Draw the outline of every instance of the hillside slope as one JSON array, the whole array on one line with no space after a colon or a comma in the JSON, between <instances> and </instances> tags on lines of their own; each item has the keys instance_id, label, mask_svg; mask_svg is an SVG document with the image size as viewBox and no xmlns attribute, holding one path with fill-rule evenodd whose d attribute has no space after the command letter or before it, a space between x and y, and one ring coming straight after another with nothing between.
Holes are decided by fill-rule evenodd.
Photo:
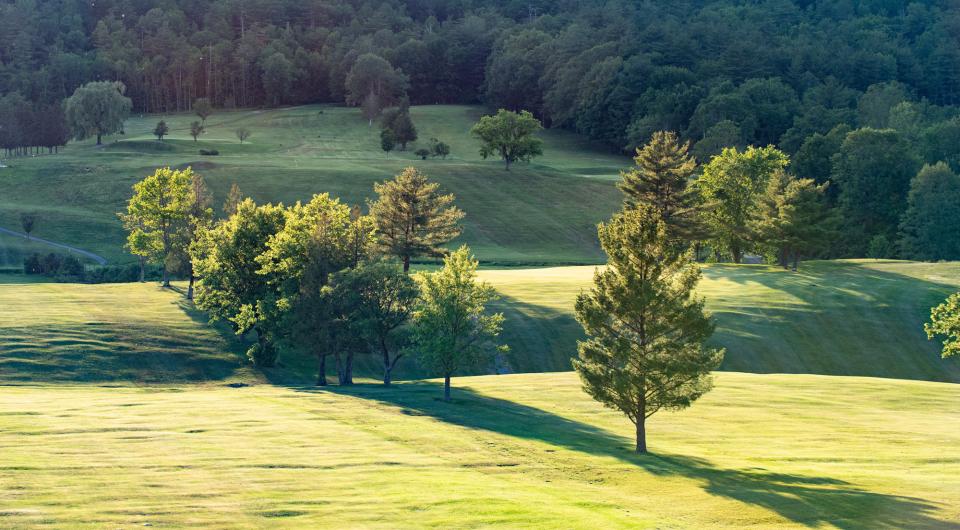
<instances>
[{"instance_id":1,"label":"hillside slope","mask_svg":"<svg viewBox=\"0 0 960 530\"><path fill-rule=\"evenodd\" d=\"M328 192L350 203L362 203L372 195L372 183L394 177L404 166L415 165L457 196L457 204L467 213L463 238L485 262L534 263L593 263L602 261L594 226L617 207L621 197L611 182L631 160L596 149L579 136L561 131L544 131L544 155L528 165L519 164L508 173L498 160L483 160L469 130L483 112L478 106L423 106L410 109L421 139L403 152L384 153L380 147L378 126L369 127L357 109L321 105L267 110L220 112L208 119L207 132L195 143L188 135L193 115L135 117L127 121L124 135L111 138L99 149L89 141L70 144L61 154L8 160L9 168L0 169L0 226L18 229L20 211L39 212L35 235L98 253L115 262L132 261L123 249L124 235L116 213L124 208L133 184L160 166L192 167L207 179L219 208L233 182L256 201L307 201L313 194ZM448 159L419 160L412 152L435 136L451 145L453 151ZM150 134L159 119L166 120L172 132L162 143ZM234 133L239 126L251 129L252 137L241 146ZM217 149L220 156L201 156L198 149ZM6 239L0 238L0 259L5 255Z\"/></svg>"},{"instance_id":2,"label":"hillside slope","mask_svg":"<svg viewBox=\"0 0 960 530\"><path fill-rule=\"evenodd\" d=\"M921 328L932 307L960 287L960 263L928 264L904 262L807 262L798 274L763 266L708 265L701 288L718 323L713 342L727 348L723 370L766 373L814 373L960 382L960 361L940 359L938 343L927 340ZM248 372L237 373L245 346L226 329L208 327L202 314L189 310L180 293L165 291L152 284L112 285L35 284L0 285L0 304L13 316L0 320L0 381L32 381L59 380L161 382L248 377ZM505 370L513 372L567 371L582 332L571 311L578 291L589 286L593 267L563 267L559 268L482 270L480 275L494 285L504 297L494 307L507 316L502 340L512 348L506 356ZM314 380L315 359L287 352L280 358L283 366L266 374L275 382L302 383ZM375 377L380 374L377 358L358 358L358 372ZM409 358L398 367L397 378L425 376ZM0 275L0 283L17 277Z\"/></svg>"},{"instance_id":3,"label":"hillside slope","mask_svg":"<svg viewBox=\"0 0 960 530\"><path fill-rule=\"evenodd\" d=\"M455 380L454 403L442 403L437 382L401 383L390 389L366 385L344 391L262 385L248 388L206 387L101 388L85 385L0 387L0 492L2 525L92 528L141 527L285 528L350 527L377 528L525 527L534 528L956 528L960 515L960 464L942 451L960 444L956 403L960 400L960 385L825 376L718 374L716 388L684 413L659 413L649 420L651 456L638 457L631 453L632 426L620 413L604 409L583 394L573 373L475 377Z\"/></svg>"}]
</instances>

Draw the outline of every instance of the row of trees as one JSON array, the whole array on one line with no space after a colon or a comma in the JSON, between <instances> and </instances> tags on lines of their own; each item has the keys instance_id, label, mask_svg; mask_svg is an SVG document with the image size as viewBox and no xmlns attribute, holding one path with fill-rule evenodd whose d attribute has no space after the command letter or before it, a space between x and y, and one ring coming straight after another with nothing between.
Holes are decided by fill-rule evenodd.
<instances>
[{"instance_id":1,"label":"row of trees","mask_svg":"<svg viewBox=\"0 0 960 530\"><path fill-rule=\"evenodd\" d=\"M396 179L374 185L377 199L368 203L369 213L364 215L359 205L352 208L327 194L315 195L311 201L286 207L240 199L239 189L233 187L224 206L225 219L214 221L210 194L202 178L190 170L159 169L138 184L122 218L129 233L127 248L143 260L163 265L163 284L169 287L170 273L179 270L190 279L186 297L192 300L196 284L196 304L214 320L228 321L239 335L251 333L257 338L247 355L258 366L273 366L283 346L314 354L318 360L317 384L326 385L327 359L333 358L340 384L352 384L354 355L374 355L382 359L384 384L389 384L398 361L413 352L423 368L445 378L445 399L450 397L450 378L459 371L482 362L495 349L503 315L487 313L486 305L497 297L490 286L476 281L477 262L465 246L450 255L442 246L459 235L462 212L453 205L454 196L439 193L438 186L414 168L407 168ZM445 257L442 269L409 275L410 260L420 256Z\"/></svg>"},{"instance_id":2,"label":"row of trees","mask_svg":"<svg viewBox=\"0 0 960 530\"><path fill-rule=\"evenodd\" d=\"M0 97L0 146L8 157L22 155L39 154L43 148L52 153L66 144L71 135L61 106L57 104L32 104L16 93Z\"/></svg>"}]
</instances>

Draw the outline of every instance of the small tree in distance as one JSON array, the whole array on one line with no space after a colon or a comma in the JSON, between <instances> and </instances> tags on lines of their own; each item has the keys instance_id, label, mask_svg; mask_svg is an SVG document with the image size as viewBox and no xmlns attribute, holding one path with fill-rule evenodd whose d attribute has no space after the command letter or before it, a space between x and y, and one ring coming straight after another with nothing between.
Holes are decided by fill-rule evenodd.
<instances>
[{"instance_id":1,"label":"small tree in distance","mask_svg":"<svg viewBox=\"0 0 960 530\"><path fill-rule=\"evenodd\" d=\"M20 219L21 227L27 239L29 240L31 236L30 235L34 228L37 217L37 213L28 212L24 212L20 214Z\"/></svg>"},{"instance_id":2,"label":"small tree in distance","mask_svg":"<svg viewBox=\"0 0 960 530\"><path fill-rule=\"evenodd\" d=\"M130 98L123 96L126 88L122 83L103 81L89 83L76 89L73 95L64 101L64 109L67 123L76 139L81 140L92 136L96 138L96 145L102 145L102 135L111 134L122 130L124 121L133 107Z\"/></svg>"},{"instance_id":3,"label":"small tree in distance","mask_svg":"<svg viewBox=\"0 0 960 530\"><path fill-rule=\"evenodd\" d=\"M169 127L164 120L160 120L157 124L153 132L153 134L157 137L159 141L163 141L163 137L167 135L169 131Z\"/></svg>"},{"instance_id":4,"label":"small tree in distance","mask_svg":"<svg viewBox=\"0 0 960 530\"><path fill-rule=\"evenodd\" d=\"M431 152L432 156L436 157L440 157L444 160L449 155L451 151L449 145L445 143L434 138L432 141Z\"/></svg>"},{"instance_id":5,"label":"small tree in distance","mask_svg":"<svg viewBox=\"0 0 960 530\"><path fill-rule=\"evenodd\" d=\"M444 401L450 402L450 378L461 369L477 365L483 361L488 353L507 349L494 343L501 330L504 318L501 313L487 314L486 305L498 298L493 287L485 283L475 281L478 264L465 245L444 259L444 267L436 272L418 273L415 277L420 287L421 295L414 313L414 337L419 364L444 378Z\"/></svg>"},{"instance_id":6,"label":"small tree in distance","mask_svg":"<svg viewBox=\"0 0 960 530\"><path fill-rule=\"evenodd\" d=\"M506 169L509 171L511 164L518 161L529 161L534 157L542 154L542 141L534 135L542 128L541 123L528 110L518 113L500 109L495 116L484 116L471 130L471 134L481 141L480 155L485 159L491 156L497 156L504 161Z\"/></svg>"},{"instance_id":7,"label":"small tree in distance","mask_svg":"<svg viewBox=\"0 0 960 530\"><path fill-rule=\"evenodd\" d=\"M237 210L237 207L243 199L241 192L237 183L233 182L231 185L230 189L222 207L223 212L225 217L228 218L235 214Z\"/></svg>"},{"instance_id":8,"label":"small tree in distance","mask_svg":"<svg viewBox=\"0 0 960 530\"><path fill-rule=\"evenodd\" d=\"M205 122L208 117L213 114L213 108L208 98L199 98L194 102L193 107L194 112L202 121L202 125L205 125Z\"/></svg>"},{"instance_id":9,"label":"small tree in distance","mask_svg":"<svg viewBox=\"0 0 960 530\"><path fill-rule=\"evenodd\" d=\"M190 133L193 138L196 143L199 136L205 132L205 127L198 121L193 121L191 124Z\"/></svg>"},{"instance_id":10,"label":"small tree in distance","mask_svg":"<svg viewBox=\"0 0 960 530\"><path fill-rule=\"evenodd\" d=\"M235 133L241 144L247 139L251 136L251 131L246 128L238 128Z\"/></svg>"},{"instance_id":11,"label":"small tree in distance","mask_svg":"<svg viewBox=\"0 0 960 530\"><path fill-rule=\"evenodd\" d=\"M576 316L588 338L578 343L579 356L573 364L581 379L585 392L604 405L621 411L636 425L636 453L647 453L645 420L660 409L684 409L711 388L710 371L718 367L723 355L722 350L705 349L703 345L715 328L704 312L704 301L693 294L701 274L690 252L677 252L657 211L648 205L640 204L637 208L624 210L598 229L601 245L609 257L607 267L594 272L594 288L579 295L575 306Z\"/></svg>"}]
</instances>

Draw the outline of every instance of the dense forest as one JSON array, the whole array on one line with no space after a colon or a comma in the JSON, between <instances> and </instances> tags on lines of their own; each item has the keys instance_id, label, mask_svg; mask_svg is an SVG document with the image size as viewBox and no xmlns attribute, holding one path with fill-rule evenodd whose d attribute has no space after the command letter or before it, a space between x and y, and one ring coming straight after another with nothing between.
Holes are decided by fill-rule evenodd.
<instances>
[{"instance_id":1,"label":"dense forest","mask_svg":"<svg viewBox=\"0 0 960 530\"><path fill-rule=\"evenodd\" d=\"M27 145L54 148L66 139L57 104L89 81L120 81L137 114L188 111L198 99L219 108L270 106L323 102L382 107L393 104L482 103L490 107L530 111L547 126L574 130L616 150L630 153L660 130L676 131L702 164L728 147L776 145L790 157L791 172L820 184L830 180L831 201L856 206L866 218L848 217L847 222L862 233L832 252L839 255L865 255L872 240L876 254L888 254L883 241L897 238L898 223L907 209L910 181L924 165L943 162L955 173L960 166L960 11L952 0L691 0L651 2L587 0L104 0L18 0L0 2L0 147L15 150Z\"/></svg>"}]
</instances>

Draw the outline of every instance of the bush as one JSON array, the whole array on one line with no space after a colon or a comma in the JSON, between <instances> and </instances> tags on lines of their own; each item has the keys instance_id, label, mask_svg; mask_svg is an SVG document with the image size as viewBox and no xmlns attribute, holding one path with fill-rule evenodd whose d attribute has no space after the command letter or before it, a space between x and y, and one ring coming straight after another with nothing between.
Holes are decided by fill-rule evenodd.
<instances>
[{"instance_id":1,"label":"bush","mask_svg":"<svg viewBox=\"0 0 960 530\"><path fill-rule=\"evenodd\" d=\"M875 236L870 240L867 253L867 257L875 259L882 259L893 258L895 253L894 246L886 236L881 234Z\"/></svg>"},{"instance_id":2,"label":"bush","mask_svg":"<svg viewBox=\"0 0 960 530\"><path fill-rule=\"evenodd\" d=\"M415 151L415 155L419 157L423 160L425 160L430 156L431 152L426 149L422 148Z\"/></svg>"},{"instance_id":3,"label":"bush","mask_svg":"<svg viewBox=\"0 0 960 530\"><path fill-rule=\"evenodd\" d=\"M23 273L30 275L43 275L51 278L55 278L59 281L83 281L85 274L85 270L83 265L76 257L50 253L45 255L35 254L26 257L24 260Z\"/></svg>"},{"instance_id":4,"label":"bush","mask_svg":"<svg viewBox=\"0 0 960 530\"><path fill-rule=\"evenodd\" d=\"M275 365L278 355L276 347L272 344L268 342L263 344L259 343L252 345L247 351L247 356L256 366L265 367L271 367Z\"/></svg>"},{"instance_id":5,"label":"bush","mask_svg":"<svg viewBox=\"0 0 960 530\"><path fill-rule=\"evenodd\" d=\"M217 156L219 155L219 151L215 149L200 149L198 154L205 156Z\"/></svg>"}]
</instances>

